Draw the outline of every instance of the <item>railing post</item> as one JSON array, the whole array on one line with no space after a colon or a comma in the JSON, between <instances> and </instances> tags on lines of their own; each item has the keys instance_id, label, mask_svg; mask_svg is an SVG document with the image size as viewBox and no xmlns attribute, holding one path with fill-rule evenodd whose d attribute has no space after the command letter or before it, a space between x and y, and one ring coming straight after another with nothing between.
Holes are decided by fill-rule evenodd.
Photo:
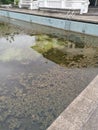
<instances>
[{"instance_id":1,"label":"railing post","mask_svg":"<svg viewBox=\"0 0 98 130\"><path fill-rule=\"evenodd\" d=\"M96 0L95 2L95 6L97 6L98 1Z\"/></svg>"},{"instance_id":2,"label":"railing post","mask_svg":"<svg viewBox=\"0 0 98 130\"><path fill-rule=\"evenodd\" d=\"M47 7L47 0L44 0L44 7Z\"/></svg>"},{"instance_id":3,"label":"railing post","mask_svg":"<svg viewBox=\"0 0 98 130\"><path fill-rule=\"evenodd\" d=\"M88 11L88 7L90 3L89 0L85 0L87 1L81 3L81 7L80 14L87 13Z\"/></svg>"},{"instance_id":4,"label":"railing post","mask_svg":"<svg viewBox=\"0 0 98 130\"><path fill-rule=\"evenodd\" d=\"M61 0L61 8L65 8L65 4L66 0Z\"/></svg>"},{"instance_id":5,"label":"railing post","mask_svg":"<svg viewBox=\"0 0 98 130\"><path fill-rule=\"evenodd\" d=\"M19 8L22 8L21 3L22 5L22 0L19 0Z\"/></svg>"},{"instance_id":6,"label":"railing post","mask_svg":"<svg viewBox=\"0 0 98 130\"><path fill-rule=\"evenodd\" d=\"M33 8L33 0L31 0L30 7L31 11Z\"/></svg>"}]
</instances>

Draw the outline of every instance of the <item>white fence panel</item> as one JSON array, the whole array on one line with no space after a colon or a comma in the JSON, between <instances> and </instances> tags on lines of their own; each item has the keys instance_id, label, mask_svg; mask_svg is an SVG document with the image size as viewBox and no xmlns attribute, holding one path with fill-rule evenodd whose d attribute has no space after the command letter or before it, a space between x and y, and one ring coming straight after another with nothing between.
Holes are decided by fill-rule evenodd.
<instances>
[{"instance_id":1,"label":"white fence panel","mask_svg":"<svg viewBox=\"0 0 98 130\"><path fill-rule=\"evenodd\" d=\"M47 7L52 8L62 8L62 1L60 0L47 0Z\"/></svg>"},{"instance_id":2,"label":"white fence panel","mask_svg":"<svg viewBox=\"0 0 98 130\"><path fill-rule=\"evenodd\" d=\"M39 5L39 9L40 7L53 8L68 9L73 9L71 10L79 9L81 14L83 13L87 13L88 12L89 0L38 0Z\"/></svg>"},{"instance_id":3,"label":"white fence panel","mask_svg":"<svg viewBox=\"0 0 98 130\"><path fill-rule=\"evenodd\" d=\"M30 9L38 9L38 1L36 0L37 1L29 0L19 0L19 8L26 7L28 7Z\"/></svg>"},{"instance_id":4,"label":"white fence panel","mask_svg":"<svg viewBox=\"0 0 98 130\"><path fill-rule=\"evenodd\" d=\"M88 12L89 0L33 0L35 1L31 0L20 0L19 2L19 6L20 8L26 6L27 6L31 9L37 9L42 7L45 8L52 8L67 9L73 9L71 10L79 9L81 14L83 13L87 13Z\"/></svg>"}]
</instances>

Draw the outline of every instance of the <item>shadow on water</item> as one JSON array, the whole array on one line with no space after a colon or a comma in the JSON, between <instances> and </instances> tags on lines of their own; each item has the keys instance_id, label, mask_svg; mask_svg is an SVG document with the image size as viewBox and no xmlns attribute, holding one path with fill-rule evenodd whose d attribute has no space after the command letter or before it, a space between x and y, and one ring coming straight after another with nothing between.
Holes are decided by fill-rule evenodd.
<instances>
[{"instance_id":1,"label":"shadow on water","mask_svg":"<svg viewBox=\"0 0 98 130\"><path fill-rule=\"evenodd\" d=\"M84 45L79 48L79 44L71 42L61 38L48 35L37 34L25 32L23 29L3 24L0 24L0 130L45 130L58 116L73 100L88 84L98 73L98 48L84 46Z\"/></svg>"}]
</instances>

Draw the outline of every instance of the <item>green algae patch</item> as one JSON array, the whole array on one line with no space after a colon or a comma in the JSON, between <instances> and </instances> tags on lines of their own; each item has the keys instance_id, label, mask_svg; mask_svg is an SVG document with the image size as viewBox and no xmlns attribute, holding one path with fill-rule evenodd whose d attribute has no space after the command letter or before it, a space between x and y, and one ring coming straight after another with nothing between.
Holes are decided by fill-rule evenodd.
<instances>
[{"instance_id":1,"label":"green algae patch","mask_svg":"<svg viewBox=\"0 0 98 130\"><path fill-rule=\"evenodd\" d=\"M52 48L53 48L53 46L51 42L44 41L44 43L43 44L39 44L38 46L38 44L32 47L32 48L40 53L42 53L46 52Z\"/></svg>"},{"instance_id":2,"label":"green algae patch","mask_svg":"<svg viewBox=\"0 0 98 130\"><path fill-rule=\"evenodd\" d=\"M82 67L86 67L97 66L98 56L97 51L98 53L98 48L96 47L97 48L89 47L85 46L84 48L78 47L77 48L77 44L69 41L63 40L65 39L55 37L55 38L51 36L47 35L40 35L36 36L36 44L33 46L31 47L35 50L40 53L46 58L60 65L67 67L78 67L78 68Z\"/></svg>"},{"instance_id":3,"label":"green algae patch","mask_svg":"<svg viewBox=\"0 0 98 130\"><path fill-rule=\"evenodd\" d=\"M58 64L64 66L65 66L69 67L67 66L71 67L75 65L76 65L76 61L78 64L80 60L83 59L83 55L73 56L68 56L68 54L61 51L57 49L52 49L54 48L51 49L47 52L43 54L43 56L50 60L51 60Z\"/></svg>"},{"instance_id":4,"label":"green algae patch","mask_svg":"<svg viewBox=\"0 0 98 130\"><path fill-rule=\"evenodd\" d=\"M66 59L66 54L65 54L61 51L57 49L51 48L48 52L44 53L43 52L43 56L50 60L54 61L55 63L63 65L64 64L68 64L68 61Z\"/></svg>"},{"instance_id":5,"label":"green algae patch","mask_svg":"<svg viewBox=\"0 0 98 130\"><path fill-rule=\"evenodd\" d=\"M36 38L36 45L32 46L32 48L40 53L42 53L42 54L53 48L59 48L59 49L67 45L68 44L65 40L64 42L64 39L62 39L50 36L51 35L37 35Z\"/></svg>"}]
</instances>

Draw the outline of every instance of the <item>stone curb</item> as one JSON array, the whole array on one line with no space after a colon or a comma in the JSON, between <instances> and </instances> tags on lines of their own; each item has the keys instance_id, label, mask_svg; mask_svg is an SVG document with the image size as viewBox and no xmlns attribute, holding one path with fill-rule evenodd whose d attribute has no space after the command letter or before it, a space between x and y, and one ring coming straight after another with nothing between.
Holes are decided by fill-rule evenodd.
<instances>
[{"instance_id":1,"label":"stone curb","mask_svg":"<svg viewBox=\"0 0 98 130\"><path fill-rule=\"evenodd\" d=\"M47 130L83 130L83 126L88 122L90 118L93 114L98 106L98 74L96 77L86 88L66 109L61 114L53 123ZM95 129L97 130L97 128ZM98 122L97 123L98 125Z\"/></svg>"}]
</instances>

